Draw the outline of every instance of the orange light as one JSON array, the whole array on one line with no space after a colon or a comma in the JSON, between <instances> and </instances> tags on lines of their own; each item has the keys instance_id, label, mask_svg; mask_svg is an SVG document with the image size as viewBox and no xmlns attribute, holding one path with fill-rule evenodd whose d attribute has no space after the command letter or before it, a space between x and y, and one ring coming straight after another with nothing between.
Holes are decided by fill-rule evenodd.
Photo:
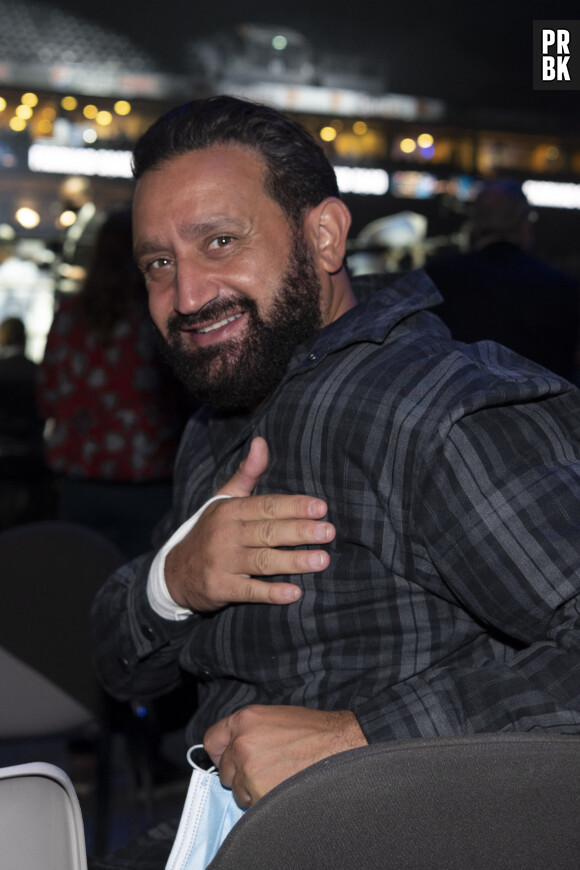
<instances>
[{"instance_id":1,"label":"orange light","mask_svg":"<svg viewBox=\"0 0 580 870\"><path fill-rule=\"evenodd\" d=\"M326 142L331 142L335 140L337 135L337 131L334 127L326 126L321 129L319 134L321 139Z\"/></svg>"}]
</instances>

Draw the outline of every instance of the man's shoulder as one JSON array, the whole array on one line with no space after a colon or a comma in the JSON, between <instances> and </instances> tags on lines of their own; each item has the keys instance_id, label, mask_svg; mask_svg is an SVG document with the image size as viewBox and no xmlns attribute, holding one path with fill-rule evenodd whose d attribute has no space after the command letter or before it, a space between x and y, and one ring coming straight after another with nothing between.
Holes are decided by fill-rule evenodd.
<instances>
[{"instance_id":1,"label":"man's shoulder","mask_svg":"<svg viewBox=\"0 0 580 870\"><path fill-rule=\"evenodd\" d=\"M375 343L381 343L399 323L413 315L437 305L442 301L439 292L425 272L418 270L401 275L382 274L358 276L352 282L354 293L357 299L357 304L338 319L322 329L310 351L309 360L319 359L332 352L338 351L355 343L368 341Z\"/></svg>"},{"instance_id":2,"label":"man's shoulder","mask_svg":"<svg viewBox=\"0 0 580 870\"><path fill-rule=\"evenodd\" d=\"M379 416L384 420L392 414L408 413L413 424L437 425L437 420L452 420L489 405L530 401L567 390L570 386L551 373L493 342L467 344L454 340L440 318L430 308L439 304L441 297L437 289L424 272L418 271L384 282L384 276L367 276L354 282L355 293L365 297L325 334L323 330L318 341L302 364L301 372L310 373L310 396L316 384L328 407L330 393L334 391L341 407L363 406L380 408ZM294 390L296 403L301 401L300 385L295 383L289 390Z\"/></svg>"}]
</instances>

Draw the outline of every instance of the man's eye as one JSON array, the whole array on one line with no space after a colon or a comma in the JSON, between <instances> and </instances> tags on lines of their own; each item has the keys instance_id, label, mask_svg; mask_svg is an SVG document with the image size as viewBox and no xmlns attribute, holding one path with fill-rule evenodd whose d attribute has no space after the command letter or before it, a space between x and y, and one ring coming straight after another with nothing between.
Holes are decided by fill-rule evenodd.
<instances>
[{"instance_id":1,"label":"man's eye","mask_svg":"<svg viewBox=\"0 0 580 870\"><path fill-rule=\"evenodd\" d=\"M210 243L209 247L213 249L217 249L226 247L233 241L233 237L228 235L221 235L214 238Z\"/></svg>"},{"instance_id":2,"label":"man's eye","mask_svg":"<svg viewBox=\"0 0 580 870\"><path fill-rule=\"evenodd\" d=\"M164 257L159 257L152 261L147 264L146 270L147 272L156 271L166 266L170 263L169 259Z\"/></svg>"}]
</instances>

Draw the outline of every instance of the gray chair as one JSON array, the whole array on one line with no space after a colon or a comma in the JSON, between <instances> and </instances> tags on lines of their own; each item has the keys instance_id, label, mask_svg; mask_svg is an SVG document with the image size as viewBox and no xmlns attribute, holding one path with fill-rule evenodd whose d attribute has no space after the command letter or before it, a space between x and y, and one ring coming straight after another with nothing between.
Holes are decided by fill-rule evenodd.
<instances>
[{"instance_id":1,"label":"gray chair","mask_svg":"<svg viewBox=\"0 0 580 870\"><path fill-rule=\"evenodd\" d=\"M95 748L96 852L106 851L109 797L110 702L99 685L92 665L89 614L92 601L98 589L112 571L126 560L122 553L108 539L79 524L56 521L44 521L18 526L0 533L1 606L0 611L0 743L4 749L13 746L20 761L26 740L31 744L29 761L51 761L50 752L44 759L41 742L60 738L66 746L77 737Z\"/></svg>"},{"instance_id":2,"label":"gray chair","mask_svg":"<svg viewBox=\"0 0 580 870\"><path fill-rule=\"evenodd\" d=\"M305 770L275 788L245 814L226 839L207 870L427 870L578 870L580 866L580 736L511 733L504 734L409 740L377 744L336 755Z\"/></svg>"},{"instance_id":3,"label":"gray chair","mask_svg":"<svg viewBox=\"0 0 580 870\"><path fill-rule=\"evenodd\" d=\"M87 865L82 815L77 797L69 777L56 766L44 763L29 763L0 769L0 866L5 870L85 870Z\"/></svg>"}]
</instances>

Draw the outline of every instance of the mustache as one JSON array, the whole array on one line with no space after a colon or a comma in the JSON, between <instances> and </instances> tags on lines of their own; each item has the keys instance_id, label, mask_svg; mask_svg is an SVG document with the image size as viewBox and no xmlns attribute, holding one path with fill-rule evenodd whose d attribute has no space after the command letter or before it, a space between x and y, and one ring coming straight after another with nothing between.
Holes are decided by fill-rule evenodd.
<instances>
[{"instance_id":1,"label":"mustache","mask_svg":"<svg viewBox=\"0 0 580 870\"><path fill-rule=\"evenodd\" d=\"M210 301L198 311L187 314L175 312L168 318L167 327L169 335L174 335L182 330L194 328L207 322L221 320L237 312L253 312L257 308L255 301L246 297L236 299L218 299Z\"/></svg>"}]
</instances>

